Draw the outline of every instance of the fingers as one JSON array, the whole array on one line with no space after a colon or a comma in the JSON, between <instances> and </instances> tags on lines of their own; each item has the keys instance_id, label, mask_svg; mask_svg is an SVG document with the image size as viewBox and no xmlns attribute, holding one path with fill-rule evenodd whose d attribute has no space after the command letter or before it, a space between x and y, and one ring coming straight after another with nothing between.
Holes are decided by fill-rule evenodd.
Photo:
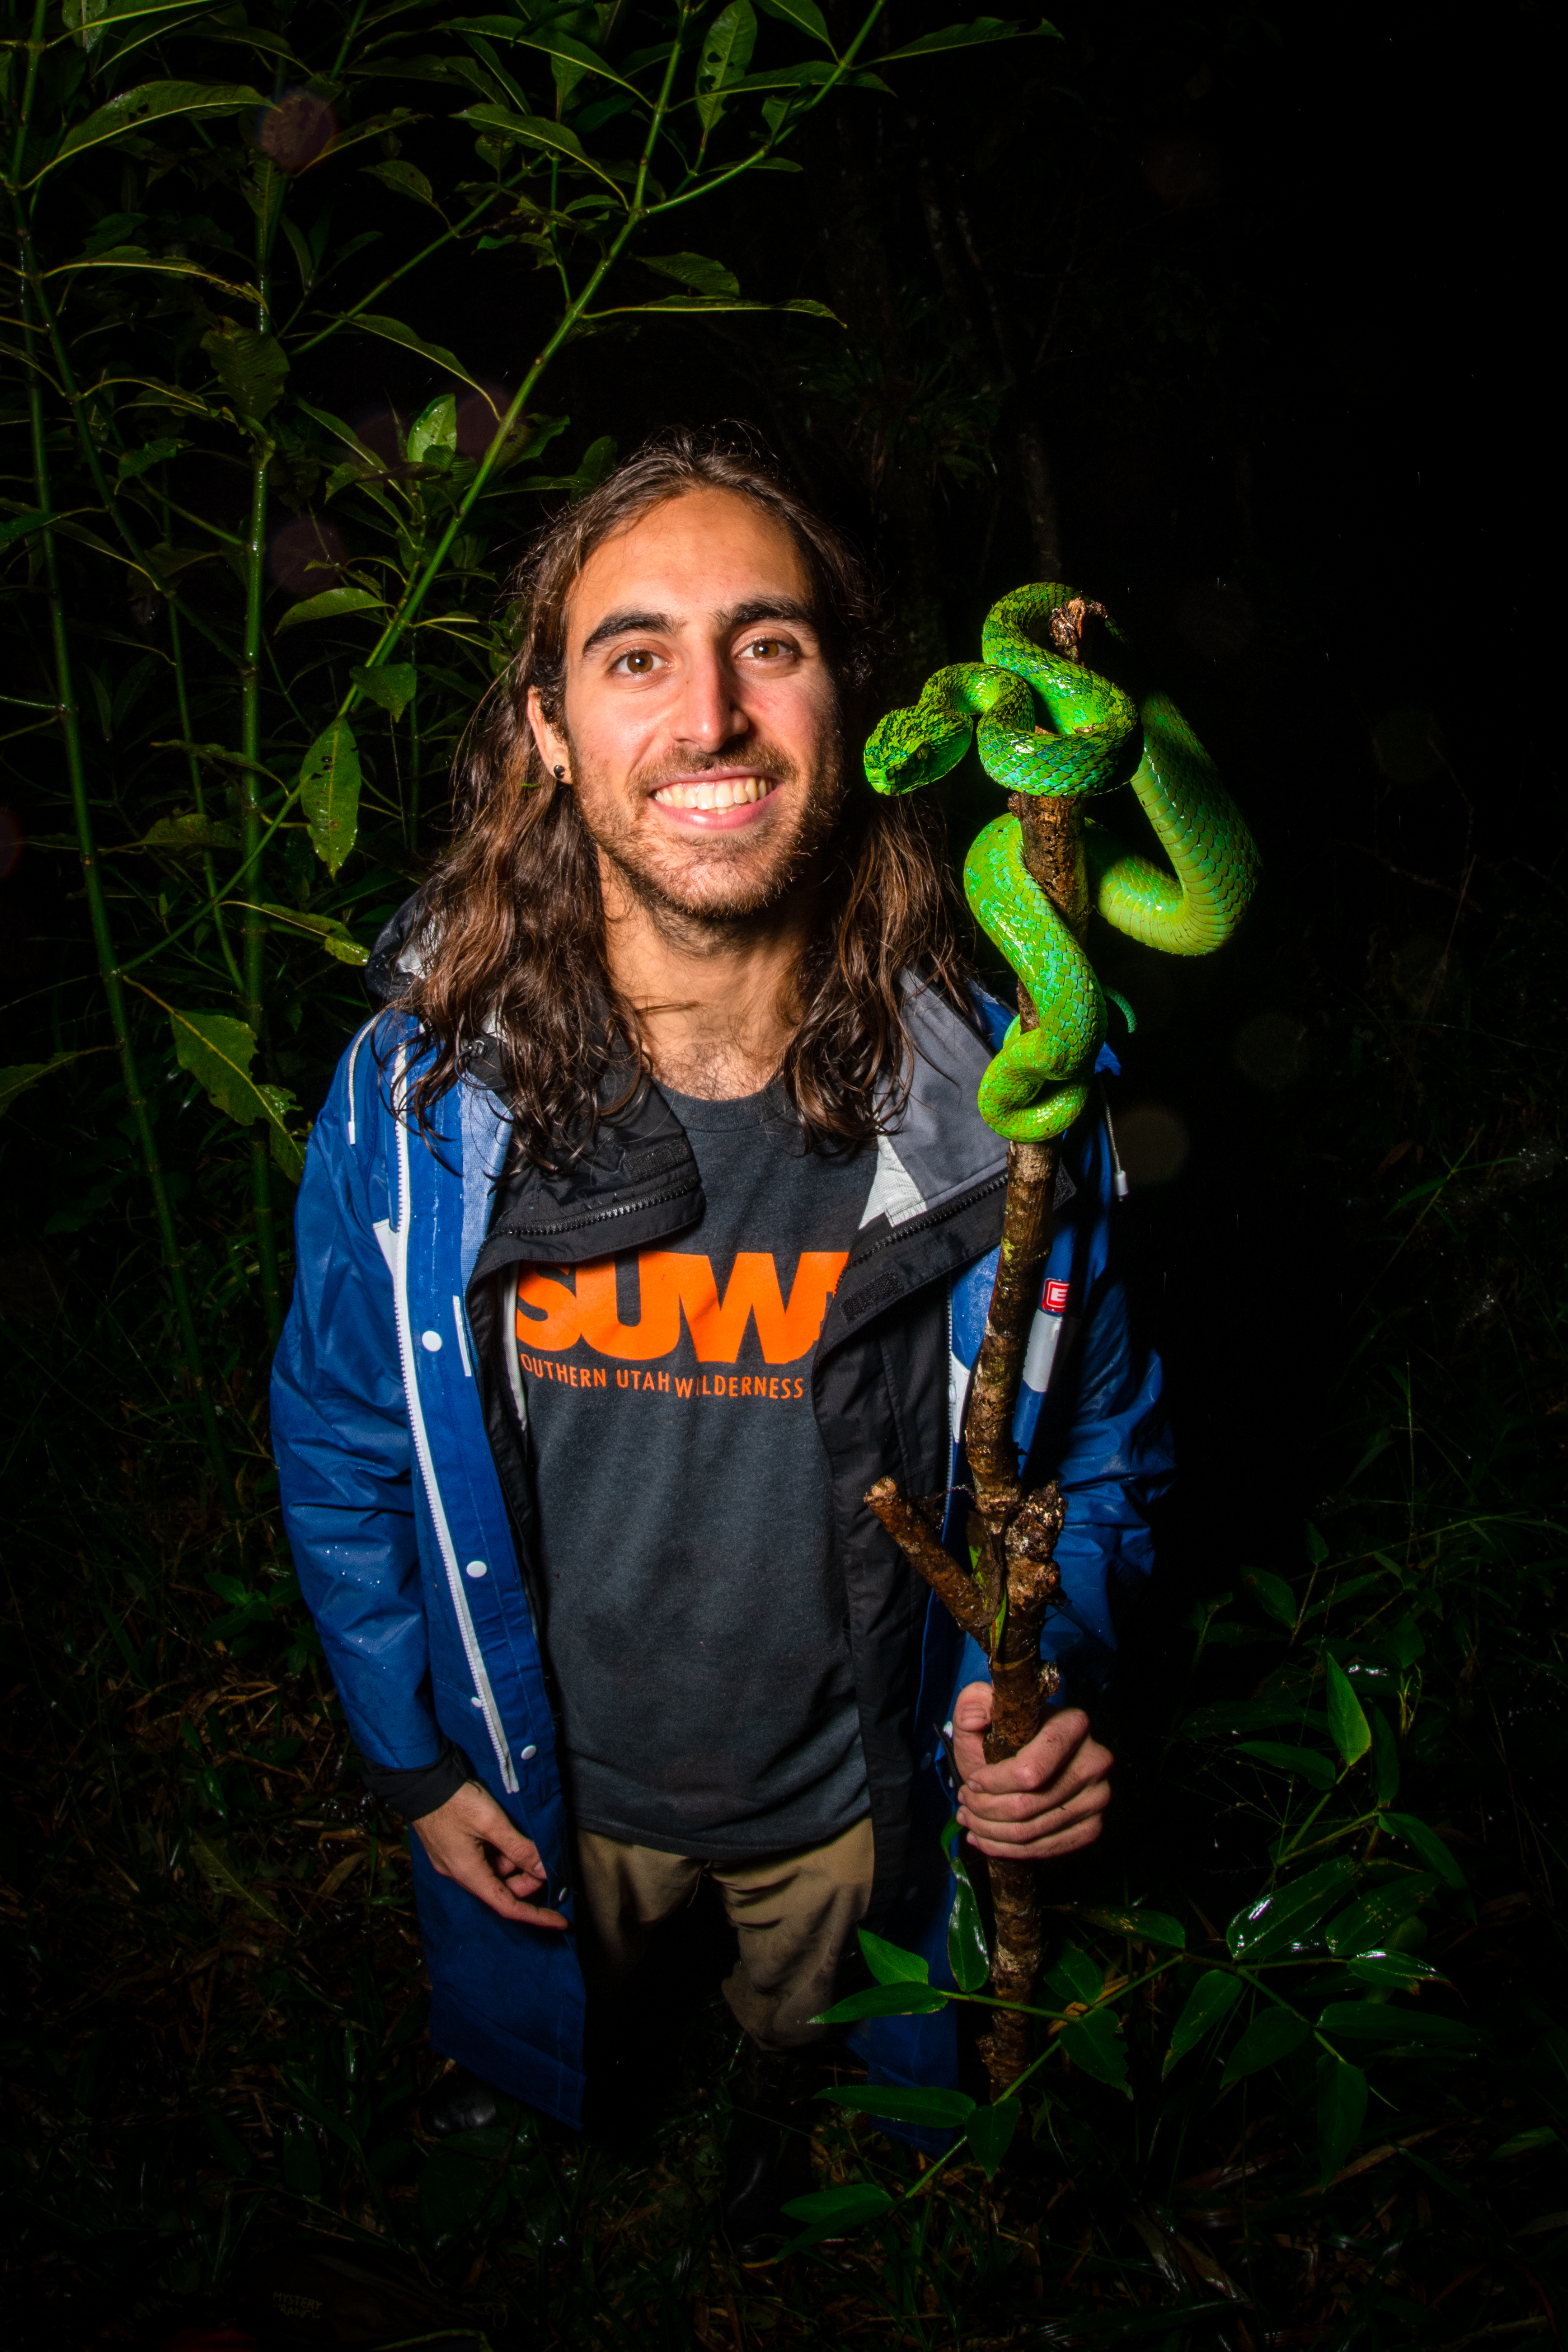
<instances>
[{"instance_id":1,"label":"fingers","mask_svg":"<svg viewBox=\"0 0 1568 2352\"><path fill-rule=\"evenodd\" d=\"M994 1693L989 1683L976 1683L964 1687L954 1706L952 1718L952 1736L954 1757L961 1780L967 1783L975 1771L984 1768L984 1734L992 1718Z\"/></svg>"},{"instance_id":2,"label":"fingers","mask_svg":"<svg viewBox=\"0 0 1568 2352\"><path fill-rule=\"evenodd\" d=\"M454 1881L501 1918L531 1926L563 1928L569 1924L562 1914L541 1906L532 1898L548 1885L546 1874L535 1844L520 1832L487 1791L471 1783L436 1811L413 1824L437 1873Z\"/></svg>"},{"instance_id":3,"label":"fingers","mask_svg":"<svg viewBox=\"0 0 1568 2352\"><path fill-rule=\"evenodd\" d=\"M1101 1779L1084 1788L1068 1802L1043 1809L1037 1799L1028 1813L998 1818L961 1806L958 1818L967 1835L967 1843L985 1853L1014 1860L1037 1860L1064 1853L1093 1842L1099 1836L1103 1814L1111 1800L1109 1783Z\"/></svg>"},{"instance_id":4,"label":"fingers","mask_svg":"<svg viewBox=\"0 0 1568 2352\"><path fill-rule=\"evenodd\" d=\"M1039 1733L1016 1756L997 1764L985 1764L982 1750L974 1769L964 1771L964 1794L1045 1791L1074 1766L1080 1751L1092 1750L1099 1770L1108 1770L1112 1760L1108 1752L1090 1739L1089 1717L1079 1708L1066 1708L1053 1715Z\"/></svg>"}]
</instances>

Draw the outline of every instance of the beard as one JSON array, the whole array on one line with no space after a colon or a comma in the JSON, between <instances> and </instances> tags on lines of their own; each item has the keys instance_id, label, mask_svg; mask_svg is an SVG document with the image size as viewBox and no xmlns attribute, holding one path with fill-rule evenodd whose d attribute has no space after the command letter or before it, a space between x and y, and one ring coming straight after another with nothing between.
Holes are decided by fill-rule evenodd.
<instances>
[{"instance_id":1,"label":"beard","mask_svg":"<svg viewBox=\"0 0 1568 2352\"><path fill-rule=\"evenodd\" d=\"M573 756L574 798L588 836L631 898L672 944L715 950L816 877L823 850L837 829L844 799L846 760L841 729L833 728L816 770L808 776L776 746L753 740L708 755L668 760L637 772L621 787L605 786ZM669 838L651 835L636 822L635 812L666 782L741 766L772 779L776 809L761 839L752 831Z\"/></svg>"}]
</instances>

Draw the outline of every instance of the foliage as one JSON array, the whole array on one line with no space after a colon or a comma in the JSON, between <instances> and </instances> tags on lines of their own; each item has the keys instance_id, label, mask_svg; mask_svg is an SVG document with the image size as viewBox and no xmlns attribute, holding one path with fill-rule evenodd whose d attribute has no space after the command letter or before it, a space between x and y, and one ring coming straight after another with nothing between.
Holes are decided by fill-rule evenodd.
<instances>
[{"instance_id":1,"label":"foliage","mask_svg":"<svg viewBox=\"0 0 1568 2352\"><path fill-rule=\"evenodd\" d=\"M410 2336L451 2315L541 2343L882 2343L1446 2344L1536 2326L1562 2305L1567 2067L1553 1887L1563 1853L1560 1428L1563 1397L1561 914L1483 793L1475 840L1426 708L1301 729L1312 558L1181 614L1158 650L1262 834L1273 892L1215 978L1161 982L1130 954L1114 975L1142 1016L1126 1054L1133 1293L1164 1316L1192 1499L1165 1534L1169 1612L1142 1633L1110 1716L1124 1794L1121 1839L1062 1878L1034 2070L1002 2105L871 2084L834 2059L794 2262L742 2273L713 2231L734 2064L705 1946L658 1979L607 2081L656 2074L647 2118L575 2138L528 2116L437 2148L417 2122L431 2058L401 1835L366 1800L278 1532L261 1402L268 1323L287 1294L286 1187L327 1066L364 1013L356 966L436 843L450 757L508 648L493 591L543 500L578 496L610 463L631 379L675 338L756 398L817 479L863 492L918 666L1030 565L1049 516L1024 498L1038 395L1083 352L1109 438L1067 400L1058 465L1087 436L1082 507L1137 506L1137 439L1171 404L1246 408L1258 314L1205 199L1109 200L1108 155L1167 168L1110 98L1131 36L974 56L976 101L942 53L897 59L800 0L689 14L594 8L453 23L437 13L84 5L59 26L13 17L4 100L24 266L5 333L15 402L0 520L9 780L50 888L0 1077L13 1235L0 1254L7 1407L3 1846L8 2249L47 2345L237 2308L304 2245L373 2263ZM951 1987L875 1943L855 2001L984 2008L983 1884L952 1840ZM1173 1101L1226 1150L1168 1186L1133 1141ZM921 140L950 107L991 211ZM753 231L813 199L833 216L817 247ZM946 2159L919 2160L878 2118L953 2131ZM1160 26L1142 37L1162 87L1193 72ZM1255 37L1234 16L1205 37L1223 73ZM805 120L826 98L865 131L837 147ZM1323 895L1323 838L1355 840Z\"/></svg>"}]
</instances>

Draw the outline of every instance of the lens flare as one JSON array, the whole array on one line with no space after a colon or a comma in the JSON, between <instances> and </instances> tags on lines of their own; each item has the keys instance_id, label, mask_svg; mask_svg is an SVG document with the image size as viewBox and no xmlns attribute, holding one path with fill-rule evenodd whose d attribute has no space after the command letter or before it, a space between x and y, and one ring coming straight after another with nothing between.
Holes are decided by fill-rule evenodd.
<instances>
[{"instance_id":1,"label":"lens flare","mask_svg":"<svg viewBox=\"0 0 1568 2352\"><path fill-rule=\"evenodd\" d=\"M328 153L335 139L338 126L334 111L327 100L304 89L287 91L260 115L256 127L257 144L279 170L293 176L311 167Z\"/></svg>"},{"instance_id":2,"label":"lens flare","mask_svg":"<svg viewBox=\"0 0 1568 2352\"><path fill-rule=\"evenodd\" d=\"M333 525L306 514L282 526L274 535L268 546L268 571L275 583L295 596L311 596L338 585L349 553L342 532Z\"/></svg>"},{"instance_id":3,"label":"lens flare","mask_svg":"<svg viewBox=\"0 0 1568 2352\"><path fill-rule=\"evenodd\" d=\"M1116 1113L1113 1125L1118 1151L1132 1190L1161 1186L1176 1179L1184 1165L1190 1150L1190 1135L1181 1117L1168 1106L1145 1102Z\"/></svg>"}]
</instances>

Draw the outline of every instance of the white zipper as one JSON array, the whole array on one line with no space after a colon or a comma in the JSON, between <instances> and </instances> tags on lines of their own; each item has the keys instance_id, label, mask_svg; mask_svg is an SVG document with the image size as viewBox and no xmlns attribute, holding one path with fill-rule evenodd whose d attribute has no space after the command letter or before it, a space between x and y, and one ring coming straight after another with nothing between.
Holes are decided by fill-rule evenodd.
<instances>
[{"instance_id":1,"label":"white zipper","mask_svg":"<svg viewBox=\"0 0 1568 2352\"><path fill-rule=\"evenodd\" d=\"M354 1037L349 1050L347 1070L347 1109L346 1139L351 1149L356 1144L356 1124L354 1093L354 1080L358 1052L364 1039L374 1026L379 1014L374 1014Z\"/></svg>"},{"instance_id":2,"label":"white zipper","mask_svg":"<svg viewBox=\"0 0 1568 2352\"><path fill-rule=\"evenodd\" d=\"M452 1601L475 1689L506 1790L515 1794L520 1787L463 1586L461 1572L436 1476L418 1390L407 1286L407 1255L412 1220L407 1127L402 1113L402 1087L408 1047L400 1045L395 1070L392 1109L397 1134L397 1223L393 1232L392 1266L398 1344L411 1432Z\"/></svg>"}]
</instances>

